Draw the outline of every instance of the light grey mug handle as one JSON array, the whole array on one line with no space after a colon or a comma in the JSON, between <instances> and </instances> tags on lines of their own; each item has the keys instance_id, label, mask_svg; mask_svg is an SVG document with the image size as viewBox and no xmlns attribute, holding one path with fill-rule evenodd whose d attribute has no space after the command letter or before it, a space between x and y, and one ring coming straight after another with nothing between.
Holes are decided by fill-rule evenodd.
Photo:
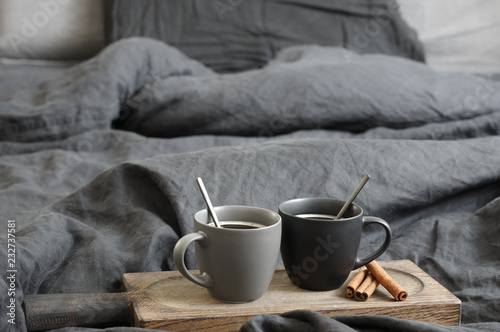
<instances>
[{"instance_id":1,"label":"light grey mug handle","mask_svg":"<svg viewBox=\"0 0 500 332\"><path fill-rule=\"evenodd\" d=\"M192 242L197 241L201 241L201 244L204 244L206 240L206 234L202 232L195 233L191 233L184 236L175 244L173 255L174 261L179 271L184 276L189 280L199 285L210 289L213 285L212 280L207 273L203 273L198 276L193 275L187 268L185 262L185 254L188 247Z\"/></svg>"},{"instance_id":2,"label":"light grey mug handle","mask_svg":"<svg viewBox=\"0 0 500 332\"><path fill-rule=\"evenodd\" d=\"M361 258L357 257L354 264L353 269L354 270L363 266L367 264L376 259L384 253L389 246L391 242L391 238L392 234L389 224L384 220L378 217L364 216L363 219L362 229L364 230L368 225L373 224L377 224L382 226L385 230L386 234L384 242L376 251L372 253L365 257Z\"/></svg>"}]
</instances>

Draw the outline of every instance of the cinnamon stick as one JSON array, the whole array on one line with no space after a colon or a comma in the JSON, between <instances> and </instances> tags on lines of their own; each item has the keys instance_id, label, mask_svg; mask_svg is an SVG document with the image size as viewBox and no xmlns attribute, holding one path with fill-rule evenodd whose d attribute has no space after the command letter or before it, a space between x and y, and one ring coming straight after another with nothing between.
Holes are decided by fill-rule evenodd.
<instances>
[{"instance_id":1,"label":"cinnamon stick","mask_svg":"<svg viewBox=\"0 0 500 332\"><path fill-rule=\"evenodd\" d=\"M368 274L363 282L357 289L354 296L356 300L361 301L363 302L368 300L368 299L375 291L379 284L379 283L374 277L372 274Z\"/></svg>"},{"instance_id":2,"label":"cinnamon stick","mask_svg":"<svg viewBox=\"0 0 500 332\"><path fill-rule=\"evenodd\" d=\"M367 268L363 266L363 267L360 268L358 272L351 280L347 285L346 288L346 297L351 298L355 296L355 293L360 284L362 283L368 273L368 272Z\"/></svg>"},{"instance_id":3,"label":"cinnamon stick","mask_svg":"<svg viewBox=\"0 0 500 332\"><path fill-rule=\"evenodd\" d=\"M386 288L391 295L398 301L402 301L406 300L408 296L408 292L391 277L388 274L375 260L365 265L369 271L377 280L382 286Z\"/></svg>"}]
</instances>

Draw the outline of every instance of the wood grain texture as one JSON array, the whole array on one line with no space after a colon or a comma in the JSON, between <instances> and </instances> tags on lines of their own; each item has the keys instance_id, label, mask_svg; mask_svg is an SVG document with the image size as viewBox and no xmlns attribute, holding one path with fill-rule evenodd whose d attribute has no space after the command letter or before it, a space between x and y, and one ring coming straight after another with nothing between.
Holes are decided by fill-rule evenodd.
<instances>
[{"instance_id":1,"label":"wood grain texture","mask_svg":"<svg viewBox=\"0 0 500 332\"><path fill-rule=\"evenodd\" d=\"M131 300L135 326L155 329L177 331L236 331L245 321L258 314L278 314L297 309L309 309L330 316L342 314L362 314L383 315L412 320L435 323L443 325L460 325L461 301L408 259L388 262L379 262L388 273L409 292L407 301L397 301L380 285L367 302L361 302L345 297L345 286L358 270L353 271L343 286L337 290L321 292L308 291L298 288L291 283L283 268L278 268L270 285L263 297L250 303L232 304L219 301L211 297L206 289L190 282L177 272L157 272L124 274L123 279L126 290L137 295Z\"/></svg>"}]
</instances>

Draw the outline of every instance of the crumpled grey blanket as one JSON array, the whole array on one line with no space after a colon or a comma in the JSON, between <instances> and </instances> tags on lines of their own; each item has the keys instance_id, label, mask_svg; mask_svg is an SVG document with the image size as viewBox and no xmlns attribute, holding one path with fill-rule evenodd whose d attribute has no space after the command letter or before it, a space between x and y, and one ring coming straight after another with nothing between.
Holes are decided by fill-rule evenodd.
<instances>
[{"instance_id":1,"label":"crumpled grey blanket","mask_svg":"<svg viewBox=\"0 0 500 332\"><path fill-rule=\"evenodd\" d=\"M323 128L362 132L380 127L398 131L406 129L405 133L394 136L405 138L442 138L473 137L494 133L498 128L498 113L500 76L478 77L460 74L438 73L421 63L402 58L379 55L358 55L345 49L314 46L300 46L284 49L265 68L234 74L216 74L198 62L188 58L176 49L158 41L141 38L131 38L114 43L96 57L38 84L27 84L21 87L8 85L8 78L4 80L5 89L0 89L0 140L23 141L57 140L92 129L108 129L113 122L115 128L131 130L148 136L167 137L208 134L268 137L298 130Z\"/></svg>"},{"instance_id":2,"label":"crumpled grey blanket","mask_svg":"<svg viewBox=\"0 0 500 332\"><path fill-rule=\"evenodd\" d=\"M346 198L366 172L373 177L355 201L369 213L388 220L395 238L381 260L411 259L463 301L462 327L445 328L434 325L374 316L330 318L307 311L292 312L279 316L256 316L242 327L243 331L298 330L341 330L462 331L499 329L500 283L498 276L500 236L500 139L499 134L500 86L496 76L484 77L439 73L413 61L380 55L361 56L338 49L309 46L286 49L264 69L235 74L218 75L163 43L136 38L115 43L95 58L44 79L8 85L8 76L0 85L0 170L0 200L3 222L0 251L3 275L7 270L7 220L15 220L16 251L15 324L10 324L4 311L0 317L0 330L24 330L23 295L37 293L118 292L121 273L175 269L171 251L179 237L192 231L192 214L205 207L194 178L203 177L215 205L232 204L253 205L276 210L279 203L295 197L324 196ZM383 234L369 230L364 236L363 251L377 246ZM2 311L12 298L5 291L1 295ZM196 268L194 252L188 253L188 267ZM1 277L1 289L8 289L7 277ZM135 331L128 326L109 330Z\"/></svg>"}]
</instances>

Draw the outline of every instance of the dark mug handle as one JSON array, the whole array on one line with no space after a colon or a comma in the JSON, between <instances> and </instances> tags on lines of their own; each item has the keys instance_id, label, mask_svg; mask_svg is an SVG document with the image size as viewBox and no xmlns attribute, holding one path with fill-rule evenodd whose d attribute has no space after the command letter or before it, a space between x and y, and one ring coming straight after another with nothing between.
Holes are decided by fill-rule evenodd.
<instances>
[{"instance_id":1,"label":"dark mug handle","mask_svg":"<svg viewBox=\"0 0 500 332\"><path fill-rule=\"evenodd\" d=\"M354 263L353 270L357 269L367 264L376 259L384 253L389 246L391 242L391 237L392 233L389 225L386 221L380 218L376 217L368 216L363 217L362 227L363 231L368 225L373 224L378 224L382 226L385 230L386 234L384 243L374 252L365 257L361 258L357 257Z\"/></svg>"},{"instance_id":2,"label":"dark mug handle","mask_svg":"<svg viewBox=\"0 0 500 332\"><path fill-rule=\"evenodd\" d=\"M203 245L207 242L207 237L205 233L201 232L194 232L196 233L191 233L184 236L176 243L173 254L174 258L174 262L178 269L181 274L189 280L199 285L210 289L213 285L212 279L210 277L207 273L203 273L198 276L192 274L188 269L185 263L185 255L188 247L192 242L199 241Z\"/></svg>"}]
</instances>

